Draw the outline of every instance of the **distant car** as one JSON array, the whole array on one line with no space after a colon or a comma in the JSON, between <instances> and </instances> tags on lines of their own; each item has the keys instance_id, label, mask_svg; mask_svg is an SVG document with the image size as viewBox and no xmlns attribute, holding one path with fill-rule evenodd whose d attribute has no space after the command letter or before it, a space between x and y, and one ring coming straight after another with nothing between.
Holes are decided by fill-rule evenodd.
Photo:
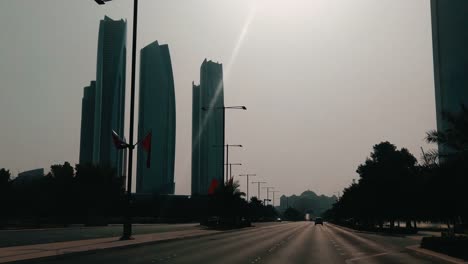
<instances>
[{"instance_id":1,"label":"distant car","mask_svg":"<svg viewBox=\"0 0 468 264\"><path fill-rule=\"evenodd\" d=\"M315 220L315 225L319 224L322 225L323 225L323 219L320 217L316 217Z\"/></svg>"},{"instance_id":2,"label":"distant car","mask_svg":"<svg viewBox=\"0 0 468 264\"><path fill-rule=\"evenodd\" d=\"M282 222L282 219L278 217L276 220L278 222Z\"/></svg>"}]
</instances>

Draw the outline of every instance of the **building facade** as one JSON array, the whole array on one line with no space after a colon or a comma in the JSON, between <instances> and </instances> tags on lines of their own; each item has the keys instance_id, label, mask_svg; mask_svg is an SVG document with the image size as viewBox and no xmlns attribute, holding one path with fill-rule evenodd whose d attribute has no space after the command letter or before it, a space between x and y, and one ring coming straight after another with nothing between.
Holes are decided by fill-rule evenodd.
<instances>
[{"instance_id":1,"label":"building facade","mask_svg":"<svg viewBox=\"0 0 468 264\"><path fill-rule=\"evenodd\" d=\"M113 129L122 137L124 133L124 125L126 70L126 21L122 20L113 20L106 16L100 23L98 40L97 61L96 73L94 117L93 138L93 154L92 163L104 166L109 166L116 169L117 176L122 176L123 158L123 152L116 149L112 142L111 134Z\"/></svg>"},{"instance_id":2,"label":"building facade","mask_svg":"<svg viewBox=\"0 0 468 264\"><path fill-rule=\"evenodd\" d=\"M221 184L223 183L224 151L224 117L223 113L224 101L224 92L222 64L216 63L205 59L201 65L200 74L200 85L192 84L193 95L192 102L192 187L192 194L207 194L211 182L215 179Z\"/></svg>"},{"instance_id":3,"label":"building facade","mask_svg":"<svg viewBox=\"0 0 468 264\"><path fill-rule=\"evenodd\" d=\"M89 86L84 88L84 92L82 100L81 126L80 146L79 163L82 164L88 164L92 163L93 159L93 142L94 132L95 98L95 94L96 82L92 81Z\"/></svg>"},{"instance_id":4,"label":"building facade","mask_svg":"<svg viewBox=\"0 0 468 264\"><path fill-rule=\"evenodd\" d=\"M159 45L157 41L150 44L141 50L140 71L139 117L138 128L138 139L143 139L148 133L152 132L152 137L150 163L149 169L146 164L148 154L142 148L138 148L137 165L137 182L136 187L137 193L173 194L175 186L174 181L174 173L175 151L176 122L175 97L174 82L170 55L168 45Z\"/></svg>"},{"instance_id":5,"label":"building facade","mask_svg":"<svg viewBox=\"0 0 468 264\"><path fill-rule=\"evenodd\" d=\"M448 124L443 118L443 112L458 112L462 104L468 107L468 12L468 1L464 0L431 0L433 43L434 73L437 122L437 130L442 131L448 128ZM445 150L439 146L439 151L445 152Z\"/></svg>"}]
</instances>

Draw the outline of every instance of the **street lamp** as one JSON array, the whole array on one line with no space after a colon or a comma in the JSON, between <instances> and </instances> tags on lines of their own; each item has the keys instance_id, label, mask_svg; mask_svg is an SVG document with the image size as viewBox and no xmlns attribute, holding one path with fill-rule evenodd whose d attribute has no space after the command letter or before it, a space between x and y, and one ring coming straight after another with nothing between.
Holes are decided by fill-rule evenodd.
<instances>
[{"instance_id":1,"label":"street lamp","mask_svg":"<svg viewBox=\"0 0 468 264\"><path fill-rule=\"evenodd\" d=\"M228 168L227 164L229 164L229 154L228 156L229 151L229 147L238 147L242 148L244 146L240 145L231 145L227 144L225 145L213 145L213 147L226 147L226 162L228 163L224 163L223 166L223 168L225 164L226 166L226 174L225 172L226 183L228 180L228 176L229 176L228 172ZM224 156L224 151L223 154ZM223 178L224 180L224 177Z\"/></svg>"},{"instance_id":2,"label":"street lamp","mask_svg":"<svg viewBox=\"0 0 468 264\"><path fill-rule=\"evenodd\" d=\"M103 5L106 4L104 3L112 0L95 0L96 3L100 5Z\"/></svg>"},{"instance_id":3,"label":"street lamp","mask_svg":"<svg viewBox=\"0 0 468 264\"><path fill-rule=\"evenodd\" d=\"M244 106L227 106L229 107L224 106L208 107L205 106L201 108L203 111L207 111L211 109L219 110L223 110L223 145L226 146L226 138L225 134L226 130L225 110L227 109L242 110L246 110L248 109ZM228 174L228 169L226 166L226 178ZM223 164L228 163L228 161L223 161ZM242 147L241 145L238 146ZM223 154L224 156L224 151Z\"/></svg>"},{"instance_id":4,"label":"street lamp","mask_svg":"<svg viewBox=\"0 0 468 264\"><path fill-rule=\"evenodd\" d=\"M249 200L249 178L251 175L252 177L257 175L256 174L243 174L238 176L245 176L247 180L247 195L246 199L248 203Z\"/></svg>"},{"instance_id":5,"label":"street lamp","mask_svg":"<svg viewBox=\"0 0 468 264\"><path fill-rule=\"evenodd\" d=\"M133 15L133 26L132 49L131 79L130 102L130 108L129 139L128 146L129 144L128 163L128 170L127 189L126 210L123 230L123 234L120 240L127 240L132 239L132 233L131 212L130 208L131 200L132 177L133 165L133 151L134 147L133 143L134 139L134 119L135 97L135 73L136 55L137 33L138 7L138 0L134 0ZM96 4L102 5L113 0L95 0Z\"/></svg>"},{"instance_id":6,"label":"street lamp","mask_svg":"<svg viewBox=\"0 0 468 264\"><path fill-rule=\"evenodd\" d=\"M267 200L270 201L272 201L269 199L269 195L270 189L274 189L274 187L264 187L261 189L266 189L267 191Z\"/></svg>"},{"instance_id":7,"label":"street lamp","mask_svg":"<svg viewBox=\"0 0 468 264\"><path fill-rule=\"evenodd\" d=\"M276 193L280 192L278 191L274 190L276 191L272 191L273 195L273 208L275 205L275 193Z\"/></svg>"},{"instance_id":8,"label":"street lamp","mask_svg":"<svg viewBox=\"0 0 468 264\"><path fill-rule=\"evenodd\" d=\"M257 197L260 201L260 186L261 184L265 184L268 182L263 182L257 181L259 182L252 182L252 184L257 184L258 186L258 197Z\"/></svg>"},{"instance_id":9,"label":"street lamp","mask_svg":"<svg viewBox=\"0 0 468 264\"><path fill-rule=\"evenodd\" d=\"M232 168L233 164L235 166L240 166L243 164L239 163L227 163L224 165L229 166L229 171L230 169L229 175L231 179L232 177ZM227 178L226 180L228 180Z\"/></svg>"}]
</instances>

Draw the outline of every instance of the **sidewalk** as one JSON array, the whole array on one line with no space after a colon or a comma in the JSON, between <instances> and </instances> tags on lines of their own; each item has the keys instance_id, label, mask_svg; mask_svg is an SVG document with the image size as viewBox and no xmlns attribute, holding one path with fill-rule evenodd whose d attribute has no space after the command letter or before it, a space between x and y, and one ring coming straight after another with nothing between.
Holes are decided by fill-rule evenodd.
<instances>
[{"instance_id":1,"label":"sidewalk","mask_svg":"<svg viewBox=\"0 0 468 264\"><path fill-rule=\"evenodd\" d=\"M89 252L106 249L137 246L147 244L157 243L162 241L175 240L187 238L193 238L220 233L223 231L209 230L184 230L182 231L177 231L151 234L135 235L133 240L120 241L119 237L92 239L73 241L53 243L33 245L9 247L0 248L0 263L2 263L48 257L53 257L68 254L83 252Z\"/></svg>"}]
</instances>

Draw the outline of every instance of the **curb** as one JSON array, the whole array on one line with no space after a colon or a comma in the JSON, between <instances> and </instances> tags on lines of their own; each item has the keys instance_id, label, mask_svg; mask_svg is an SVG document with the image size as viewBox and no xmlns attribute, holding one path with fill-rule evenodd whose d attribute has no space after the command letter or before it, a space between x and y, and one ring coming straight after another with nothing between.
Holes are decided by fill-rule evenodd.
<instances>
[{"instance_id":1,"label":"curb","mask_svg":"<svg viewBox=\"0 0 468 264\"><path fill-rule=\"evenodd\" d=\"M384 236L399 237L410 237L416 235L414 234L400 234L396 233L392 234L393 233L387 233L375 231L371 231L359 230L348 227L343 226L335 224L328 222L327 224L346 230L350 231L351 232L367 234L371 234Z\"/></svg>"},{"instance_id":2,"label":"curb","mask_svg":"<svg viewBox=\"0 0 468 264\"><path fill-rule=\"evenodd\" d=\"M409 250L418 253L416 254L421 254L429 257L438 259L448 263L459 264L464 264L468 263L467 261L453 257L440 253L433 251L421 248L419 245L412 245L414 246L409 246L405 248Z\"/></svg>"}]
</instances>

